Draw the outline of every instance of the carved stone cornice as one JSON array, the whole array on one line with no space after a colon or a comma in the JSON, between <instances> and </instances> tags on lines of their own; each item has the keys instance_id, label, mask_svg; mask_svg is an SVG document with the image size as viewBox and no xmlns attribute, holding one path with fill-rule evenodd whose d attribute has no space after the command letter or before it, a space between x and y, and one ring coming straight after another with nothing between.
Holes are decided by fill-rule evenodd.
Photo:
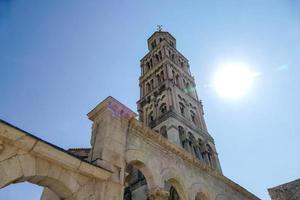
<instances>
[{"instance_id":1,"label":"carved stone cornice","mask_svg":"<svg viewBox=\"0 0 300 200\"><path fill-rule=\"evenodd\" d=\"M169 192L157 187L158 188L154 188L150 190L149 195L149 199L152 200L167 200L169 195Z\"/></svg>"}]
</instances>

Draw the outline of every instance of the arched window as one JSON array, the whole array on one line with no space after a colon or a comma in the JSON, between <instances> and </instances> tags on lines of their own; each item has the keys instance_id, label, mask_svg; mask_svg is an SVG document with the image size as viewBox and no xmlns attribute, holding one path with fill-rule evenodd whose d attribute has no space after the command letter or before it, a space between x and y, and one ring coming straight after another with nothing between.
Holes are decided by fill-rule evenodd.
<instances>
[{"instance_id":1,"label":"arched window","mask_svg":"<svg viewBox=\"0 0 300 200\"><path fill-rule=\"evenodd\" d=\"M188 147L186 135L182 126L178 126L179 137L181 144L184 149L188 151Z\"/></svg>"},{"instance_id":2,"label":"arched window","mask_svg":"<svg viewBox=\"0 0 300 200\"><path fill-rule=\"evenodd\" d=\"M197 157L198 157L198 151L196 145L196 140L194 136L191 132L188 132L189 138L189 143L191 152L192 151L191 153Z\"/></svg>"},{"instance_id":3,"label":"arched window","mask_svg":"<svg viewBox=\"0 0 300 200\"><path fill-rule=\"evenodd\" d=\"M162 81L164 81L164 71L161 71L160 76Z\"/></svg>"},{"instance_id":4,"label":"arched window","mask_svg":"<svg viewBox=\"0 0 300 200\"><path fill-rule=\"evenodd\" d=\"M190 85L188 81L185 86L187 91L190 92Z\"/></svg>"},{"instance_id":5,"label":"arched window","mask_svg":"<svg viewBox=\"0 0 300 200\"><path fill-rule=\"evenodd\" d=\"M160 113L162 114L166 113L167 109L166 103L162 103L160 107Z\"/></svg>"},{"instance_id":6,"label":"arched window","mask_svg":"<svg viewBox=\"0 0 300 200\"><path fill-rule=\"evenodd\" d=\"M154 89L154 82L152 78L150 82L151 88L151 90Z\"/></svg>"},{"instance_id":7,"label":"arched window","mask_svg":"<svg viewBox=\"0 0 300 200\"><path fill-rule=\"evenodd\" d=\"M157 79L159 85L161 82L161 78L159 74L156 75Z\"/></svg>"},{"instance_id":8,"label":"arched window","mask_svg":"<svg viewBox=\"0 0 300 200\"><path fill-rule=\"evenodd\" d=\"M156 47L156 40L155 40L151 43L152 49Z\"/></svg>"},{"instance_id":9,"label":"arched window","mask_svg":"<svg viewBox=\"0 0 300 200\"><path fill-rule=\"evenodd\" d=\"M151 123L154 121L154 116L152 111L151 111L148 116L148 120L150 124Z\"/></svg>"},{"instance_id":10,"label":"arched window","mask_svg":"<svg viewBox=\"0 0 300 200\"><path fill-rule=\"evenodd\" d=\"M153 67L153 62L151 57L150 62L150 66Z\"/></svg>"},{"instance_id":11,"label":"arched window","mask_svg":"<svg viewBox=\"0 0 300 200\"><path fill-rule=\"evenodd\" d=\"M160 129L160 133L163 137L168 138L166 126L162 126Z\"/></svg>"},{"instance_id":12,"label":"arched window","mask_svg":"<svg viewBox=\"0 0 300 200\"><path fill-rule=\"evenodd\" d=\"M196 123L195 118L195 114L191 109L190 113L192 122L195 124Z\"/></svg>"},{"instance_id":13,"label":"arched window","mask_svg":"<svg viewBox=\"0 0 300 200\"><path fill-rule=\"evenodd\" d=\"M149 62L147 62L146 65L147 65L147 69L150 70L151 67Z\"/></svg>"},{"instance_id":14,"label":"arched window","mask_svg":"<svg viewBox=\"0 0 300 200\"><path fill-rule=\"evenodd\" d=\"M170 40L170 44L173 48L174 47L174 43L171 41Z\"/></svg>"},{"instance_id":15,"label":"arched window","mask_svg":"<svg viewBox=\"0 0 300 200\"><path fill-rule=\"evenodd\" d=\"M150 83L147 83L146 86L147 93L151 91L151 88Z\"/></svg>"},{"instance_id":16,"label":"arched window","mask_svg":"<svg viewBox=\"0 0 300 200\"><path fill-rule=\"evenodd\" d=\"M175 77L175 83L177 86L181 86L179 84L179 76L178 73Z\"/></svg>"},{"instance_id":17,"label":"arched window","mask_svg":"<svg viewBox=\"0 0 300 200\"><path fill-rule=\"evenodd\" d=\"M172 75L173 83L177 83L175 81L175 72L176 71L172 70Z\"/></svg>"},{"instance_id":18,"label":"arched window","mask_svg":"<svg viewBox=\"0 0 300 200\"><path fill-rule=\"evenodd\" d=\"M180 198L176 190L172 185L169 192L169 195L168 200L180 200Z\"/></svg>"},{"instance_id":19,"label":"arched window","mask_svg":"<svg viewBox=\"0 0 300 200\"><path fill-rule=\"evenodd\" d=\"M162 55L161 51L158 52L160 60L162 60Z\"/></svg>"},{"instance_id":20,"label":"arched window","mask_svg":"<svg viewBox=\"0 0 300 200\"><path fill-rule=\"evenodd\" d=\"M192 142L193 140L194 142L195 138L191 132L188 132L189 138Z\"/></svg>"},{"instance_id":21,"label":"arched window","mask_svg":"<svg viewBox=\"0 0 300 200\"><path fill-rule=\"evenodd\" d=\"M207 154L209 163L211 167L214 167L214 156L213 151L210 145L208 144L206 144L207 150Z\"/></svg>"},{"instance_id":22,"label":"arched window","mask_svg":"<svg viewBox=\"0 0 300 200\"><path fill-rule=\"evenodd\" d=\"M132 193L130 189L130 187L126 187L124 193L124 200L132 200Z\"/></svg>"},{"instance_id":23,"label":"arched window","mask_svg":"<svg viewBox=\"0 0 300 200\"><path fill-rule=\"evenodd\" d=\"M204 159L204 154L205 154L203 145L203 141L200 139L198 139L198 147L200 152L201 158L202 159Z\"/></svg>"},{"instance_id":24,"label":"arched window","mask_svg":"<svg viewBox=\"0 0 300 200\"><path fill-rule=\"evenodd\" d=\"M183 103L180 102L179 105L180 112L184 117L185 113L185 105L184 107Z\"/></svg>"}]
</instances>

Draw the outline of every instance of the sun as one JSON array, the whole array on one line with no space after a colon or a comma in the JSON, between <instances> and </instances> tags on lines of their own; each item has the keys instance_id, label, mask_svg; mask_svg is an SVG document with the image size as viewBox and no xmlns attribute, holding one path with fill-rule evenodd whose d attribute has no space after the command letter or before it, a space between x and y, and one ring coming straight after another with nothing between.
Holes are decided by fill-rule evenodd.
<instances>
[{"instance_id":1,"label":"sun","mask_svg":"<svg viewBox=\"0 0 300 200\"><path fill-rule=\"evenodd\" d=\"M229 63L227 64L223 64L216 72L213 79L213 86L218 94L219 96L227 98L236 99L241 97L247 94L249 91L253 83L255 77L255 73L249 70L249 69L245 64L241 63Z\"/></svg>"}]
</instances>

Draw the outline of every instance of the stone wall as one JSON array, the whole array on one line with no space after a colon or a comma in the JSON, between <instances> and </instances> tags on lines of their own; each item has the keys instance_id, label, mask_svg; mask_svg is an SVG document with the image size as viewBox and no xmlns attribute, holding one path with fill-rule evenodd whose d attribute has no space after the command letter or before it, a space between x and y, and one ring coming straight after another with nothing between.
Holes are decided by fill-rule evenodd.
<instances>
[{"instance_id":1,"label":"stone wall","mask_svg":"<svg viewBox=\"0 0 300 200\"><path fill-rule=\"evenodd\" d=\"M0 121L0 188L6 187L13 183L25 182L25 181L48 188L51 192L45 192L52 195L51 200L60 199L111 199L104 196L108 194L104 190L107 185L111 184L110 178L112 173L109 171L90 164L71 155L67 152L38 138L3 121ZM42 199L49 199L45 193Z\"/></svg>"},{"instance_id":2,"label":"stone wall","mask_svg":"<svg viewBox=\"0 0 300 200\"><path fill-rule=\"evenodd\" d=\"M298 180L291 181L291 182L280 185L273 188L268 189L270 195L272 200L299 200L300 198L300 179L296 179Z\"/></svg>"},{"instance_id":3,"label":"stone wall","mask_svg":"<svg viewBox=\"0 0 300 200\"><path fill-rule=\"evenodd\" d=\"M91 150L86 149L76 150L72 149L68 152L56 146L46 142L1 120L0 123L0 189L10 184L27 181L45 187L41 200L55 200L59 199L76 200L122 200L126 177L126 167L130 165L142 172L147 182L149 200L162 200L168 198L170 188L175 189L181 200L193 200L197 199L216 200L257 200L257 197L224 176L216 169L210 167L202 162L190 153L144 125L135 118L135 114L115 99L109 97L95 108L88 115L93 122L92 129ZM79 155L74 155L69 152L75 152Z\"/></svg>"},{"instance_id":4,"label":"stone wall","mask_svg":"<svg viewBox=\"0 0 300 200\"><path fill-rule=\"evenodd\" d=\"M158 188L163 191L168 191L167 184L168 183L175 187L179 195L182 200L195 200L196 196L200 193L204 195L209 199L247 200L254 199L259 199L243 188L222 175L217 171L205 165L184 150L150 129L146 127L141 123L134 119L130 120L130 134L128 135L126 151L126 163L134 165L137 168L145 175L150 192Z\"/></svg>"}]
</instances>

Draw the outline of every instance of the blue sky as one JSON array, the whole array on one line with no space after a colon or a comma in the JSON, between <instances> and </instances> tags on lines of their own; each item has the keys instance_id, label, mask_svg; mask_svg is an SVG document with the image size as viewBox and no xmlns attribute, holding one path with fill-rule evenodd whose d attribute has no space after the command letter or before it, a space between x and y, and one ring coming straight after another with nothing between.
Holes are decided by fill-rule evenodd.
<instances>
[{"instance_id":1,"label":"blue sky","mask_svg":"<svg viewBox=\"0 0 300 200\"><path fill-rule=\"evenodd\" d=\"M300 177L300 135L298 131L300 107L300 60L300 2L295 0L263 0L173 1L169 0L137 1L64 1L0 0L0 118L63 148L80 147L89 147L91 124L86 115L94 106L110 94L136 112L136 102L139 97L138 79L140 71L139 61L147 51L146 39L156 30L156 25L160 24L177 39L177 48L189 59L192 73L196 79L198 94L203 101L208 129L215 140L224 174L261 198L268 199L267 188L295 179ZM248 95L238 100L221 99L212 88L207 86L219 64L224 62L243 62L248 64L252 70L260 73ZM0 199L22 199L24 192L33 199L39 199L41 188L27 184L10 185L0 191Z\"/></svg>"}]
</instances>

